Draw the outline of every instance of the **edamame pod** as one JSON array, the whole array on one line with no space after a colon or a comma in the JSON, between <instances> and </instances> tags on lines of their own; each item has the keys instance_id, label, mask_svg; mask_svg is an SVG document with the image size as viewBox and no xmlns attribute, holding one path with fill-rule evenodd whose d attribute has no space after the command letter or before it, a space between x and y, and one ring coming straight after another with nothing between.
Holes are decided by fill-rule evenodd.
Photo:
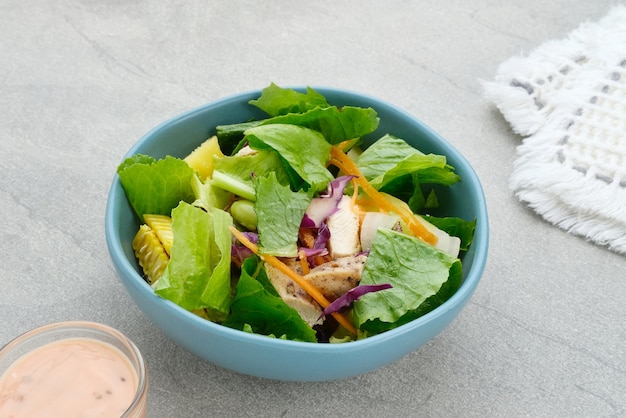
<instances>
[{"instance_id":1,"label":"edamame pod","mask_svg":"<svg viewBox=\"0 0 626 418\"><path fill-rule=\"evenodd\" d=\"M230 210L231 215L235 221L247 229L252 231L256 230L257 226L257 218L253 202L248 200L242 199L243 200L238 200L232 203Z\"/></svg>"}]
</instances>

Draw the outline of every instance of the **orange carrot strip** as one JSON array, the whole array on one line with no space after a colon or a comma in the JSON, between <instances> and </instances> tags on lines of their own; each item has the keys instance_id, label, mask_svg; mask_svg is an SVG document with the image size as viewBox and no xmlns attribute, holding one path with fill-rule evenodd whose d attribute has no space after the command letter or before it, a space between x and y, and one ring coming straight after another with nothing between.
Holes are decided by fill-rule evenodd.
<instances>
[{"instance_id":1,"label":"orange carrot strip","mask_svg":"<svg viewBox=\"0 0 626 418\"><path fill-rule=\"evenodd\" d=\"M351 197L351 204L353 208L356 208L357 207L358 189L358 183L356 179L354 178L352 178L351 183L352 181L353 189L353 193Z\"/></svg>"},{"instance_id":2,"label":"orange carrot strip","mask_svg":"<svg viewBox=\"0 0 626 418\"><path fill-rule=\"evenodd\" d=\"M437 244L437 238L434 234L427 230L424 225L417 221L413 213L405 209L394 205L382 196L380 192L373 187L365 178L361 173L356 164L339 148L333 146L331 149L331 163L336 166L347 175L352 175L356 176L356 180L365 193L372 198L383 211L397 213L409 227L415 236L432 245Z\"/></svg>"},{"instance_id":3,"label":"orange carrot strip","mask_svg":"<svg viewBox=\"0 0 626 418\"><path fill-rule=\"evenodd\" d=\"M353 193L351 197L351 208L352 212L356 214L359 218L359 224L362 224L365 217L366 212L362 210L358 203L359 191L359 187L357 182L354 177L351 181L353 186Z\"/></svg>"},{"instance_id":4,"label":"orange carrot strip","mask_svg":"<svg viewBox=\"0 0 626 418\"><path fill-rule=\"evenodd\" d=\"M249 240L238 230L232 225L230 229L234 236L245 246L258 256L265 262L273 266L286 275L302 288L323 308L329 307L330 303L322 293L318 289L305 279L282 262L277 257L270 255L263 255L258 253L258 246ZM341 325L354 335L358 334L353 325L339 312L335 312L331 314L337 321Z\"/></svg>"},{"instance_id":5,"label":"orange carrot strip","mask_svg":"<svg viewBox=\"0 0 626 418\"><path fill-rule=\"evenodd\" d=\"M335 145L335 146L343 151L347 146L353 142L352 138L347 140L343 141Z\"/></svg>"}]
</instances>

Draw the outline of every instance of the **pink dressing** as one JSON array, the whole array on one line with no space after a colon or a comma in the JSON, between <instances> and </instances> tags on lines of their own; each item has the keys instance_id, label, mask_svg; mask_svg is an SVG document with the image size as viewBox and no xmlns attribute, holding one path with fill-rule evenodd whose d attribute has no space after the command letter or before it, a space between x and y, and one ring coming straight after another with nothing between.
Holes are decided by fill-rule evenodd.
<instances>
[{"instance_id":1,"label":"pink dressing","mask_svg":"<svg viewBox=\"0 0 626 418\"><path fill-rule=\"evenodd\" d=\"M130 406L137 390L138 378L134 369L125 356L116 348L106 343L87 338L71 338L47 344L28 353L17 360L0 378L0 417L31 417L120 417Z\"/></svg>"}]
</instances>

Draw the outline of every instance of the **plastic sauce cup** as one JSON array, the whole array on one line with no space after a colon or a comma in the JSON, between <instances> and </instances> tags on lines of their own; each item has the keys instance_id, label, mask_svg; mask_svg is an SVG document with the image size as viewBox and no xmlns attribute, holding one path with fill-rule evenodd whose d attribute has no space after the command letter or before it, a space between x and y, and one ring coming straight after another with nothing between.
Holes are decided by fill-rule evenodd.
<instances>
[{"instance_id":1,"label":"plastic sauce cup","mask_svg":"<svg viewBox=\"0 0 626 418\"><path fill-rule=\"evenodd\" d=\"M133 342L118 331L108 326L91 322L69 321L46 325L22 334L0 349L0 416L35 418L39 416L54 417L103 417L146 418L148 378L146 365L141 354Z\"/></svg>"}]
</instances>

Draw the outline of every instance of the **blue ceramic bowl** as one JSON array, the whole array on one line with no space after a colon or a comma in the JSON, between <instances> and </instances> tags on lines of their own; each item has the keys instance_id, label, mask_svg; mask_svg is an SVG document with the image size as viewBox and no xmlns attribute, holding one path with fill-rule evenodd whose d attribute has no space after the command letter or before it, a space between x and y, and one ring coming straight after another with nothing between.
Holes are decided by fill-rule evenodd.
<instances>
[{"instance_id":1,"label":"blue ceramic bowl","mask_svg":"<svg viewBox=\"0 0 626 418\"><path fill-rule=\"evenodd\" d=\"M364 140L374 141L385 133L390 133L402 138L422 152L444 154L463 180L439 196L442 209L447 215L478 220L474 240L470 250L463 257L463 283L457 292L445 303L429 313L405 325L382 334L359 341L341 344L316 344L275 339L234 330L205 320L156 295L142 277L131 246L132 240L139 226L117 176L113 180L106 207L105 228L108 248L113 262L122 282L132 298L151 321L168 337L203 359L236 372L265 378L296 381L318 381L345 378L369 372L395 361L412 352L444 330L462 310L474 292L484 270L488 251L488 217L485 199L478 177L466 159L441 137L411 115L385 102L357 93L334 89L313 87L332 104L371 107L377 111L380 118L380 128ZM168 155L184 157L215 132L216 125L236 123L266 116L247 102L260 96L261 90L234 95L194 109L161 124L142 137L129 151L126 156L140 153L162 158Z\"/></svg>"}]
</instances>

